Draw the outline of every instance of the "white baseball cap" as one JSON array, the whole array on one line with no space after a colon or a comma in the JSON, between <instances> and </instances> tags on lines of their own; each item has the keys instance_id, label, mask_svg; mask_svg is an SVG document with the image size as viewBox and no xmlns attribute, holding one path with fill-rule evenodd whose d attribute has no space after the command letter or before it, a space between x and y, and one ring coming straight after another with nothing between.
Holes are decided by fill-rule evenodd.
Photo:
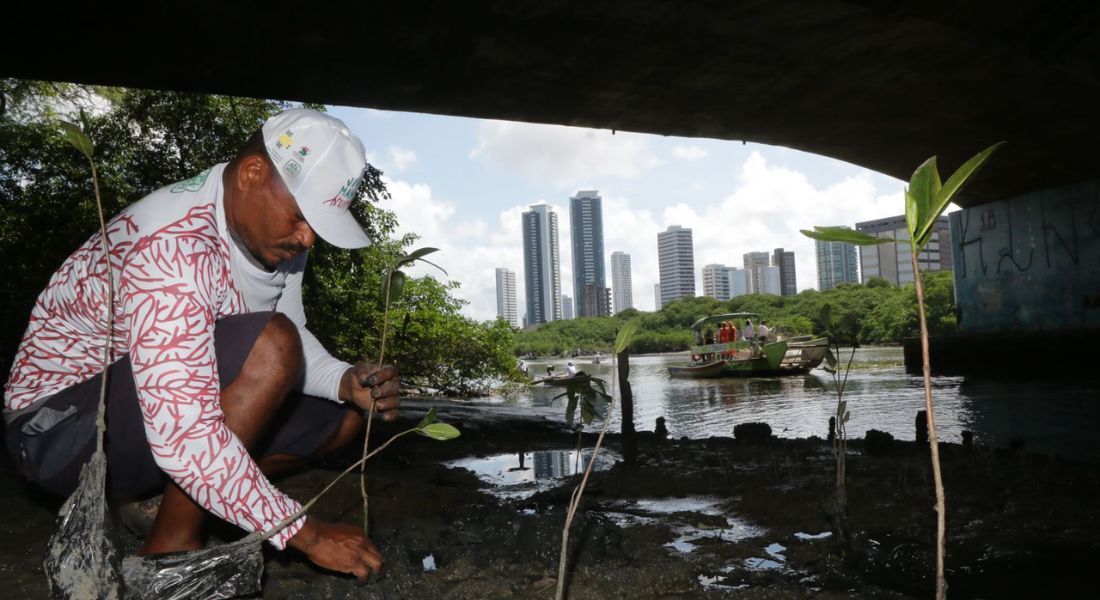
<instances>
[{"instance_id":1,"label":"white baseball cap","mask_svg":"<svg viewBox=\"0 0 1100 600\"><path fill-rule=\"evenodd\" d=\"M309 225L323 239L339 248L360 248L370 245L370 240L348 209L358 190L366 163L365 152L362 142L338 119L312 109L292 108L271 117L262 126L265 149Z\"/></svg>"}]
</instances>

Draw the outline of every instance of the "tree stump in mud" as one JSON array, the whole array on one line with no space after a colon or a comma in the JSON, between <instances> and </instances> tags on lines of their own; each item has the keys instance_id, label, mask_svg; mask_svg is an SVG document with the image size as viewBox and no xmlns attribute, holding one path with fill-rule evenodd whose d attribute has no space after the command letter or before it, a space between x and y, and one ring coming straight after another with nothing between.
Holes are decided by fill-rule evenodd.
<instances>
[{"instance_id":1,"label":"tree stump in mud","mask_svg":"<svg viewBox=\"0 0 1100 600\"><path fill-rule=\"evenodd\" d=\"M866 432L864 440L864 449L866 454L870 456L888 456L893 454L895 446L894 441L894 437L889 433L871 429Z\"/></svg>"}]
</instances>

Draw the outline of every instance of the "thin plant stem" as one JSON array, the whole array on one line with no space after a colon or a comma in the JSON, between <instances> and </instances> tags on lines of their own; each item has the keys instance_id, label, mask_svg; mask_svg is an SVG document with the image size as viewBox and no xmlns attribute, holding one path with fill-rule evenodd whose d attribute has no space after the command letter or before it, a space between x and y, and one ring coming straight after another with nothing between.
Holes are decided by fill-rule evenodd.
<instances>
[{"instance_id":1,"label":"thin plant stem","mask_svg":"<svg viewBox=\"0 0 1100 600\"><path fill-rule=\"evenodd\" d=\"M102 374L99 404L97 411L97 435L96 452L101 455L104 451L105 423L105 408L108 386L108 374L111 361L113 334L114 308L114 290L113 271L108 234L98 181L97 169L90 155L88 159L91 169L97 209L100 223L102 247L104 255L108 294L107 307L106 329L103 353L104 364Z\"/></svg>"},{"instance_id":2,"label":"thin plant stem","mask_svg":"<svg viewBox=\"0 0 1100 600\"><path fill-rule=\"evenodd\" d=\"M567 562L569 531L582 495L595 463L613 413L616 387L615 377L613 376L611 386L611 398L601 431L595 443L592 455L587 465L581 481L572 493L565 523L559 560L559 567L556 596L556 600L563 600L564 596L565 573ZM617 357L612 357L612 373L617 373L616 364Z\"/></svg>"},{"instance_id":3,"label":"thin plant stem","mask_svg":"<svg viewBox=\"0 0 1100 600\"><path fill-rule=\"evenodd\" d=\"M937 531L936 580L936 600L943 600L946 592L946 582L944 574L945 534L945 495L941 472L936 428L931 391L931 376L928 332L925 311L923 285L918 265L918 250L914 243L911 254L913 265L920 327L926 414L936 496Z\"/></svg>"},{"instance_id":4,"label":"thin plant stem","mask_svg":"<svg viewBox=\"0 0 1100 600\"><path fill-rule=\"evenodd\" d=\"M360 471L360 486L363 503L363 520L364 532L369 535L369 497L366 487L365 467L368 454L371 430L375 406L373 397L368 411L366 428L363 447L363 459L359 461ZM388 325L388 315L390 308L390 294L393 270L390 270L386 277L385 300L380 348L377 369L381 369L383 364Z\"/></svg>"}]
</instances>

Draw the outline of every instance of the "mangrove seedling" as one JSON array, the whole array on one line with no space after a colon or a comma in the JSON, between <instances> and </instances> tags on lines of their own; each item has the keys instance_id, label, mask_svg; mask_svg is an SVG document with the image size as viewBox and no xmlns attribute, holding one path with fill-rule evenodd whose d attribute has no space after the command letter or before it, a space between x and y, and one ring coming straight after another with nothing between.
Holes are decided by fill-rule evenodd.
<instances>
[{"instance_id":1,"label":"mangrove seedling","mask_svg":"<svg viewBox=\"0 0 1100 600\"><path fill-rule=\"evenodd\" d=\"M936 599L942 600L947 592L944 574L945 533L945 499L940 466L937 436L931 391L931 372L923 285L918 256L931 238L935 223L953 199L980 169L1003 142L997 142L969 159L944 182L940 178L935 155L928 159L915 170L905 191L905 211L908 240L898 240L878 238L842 227L825 227L815 226L813 231L801 230L804 235L817 240L843 242L858 245L869 245L900 241L909 242L916 292L921 342L925 401L936 497L937 529L936 576Z\"/></svg>"},{"instance_id":2,"label":"mangrove seedling","mask_svg":"<svg viewBox=\"0 0 1100 600\"><path fill-rule=\"evenodd\" d=\"M830 432L836 463L836 481L833 493L826 503L826 511L832 523L837 545L846 556L848 552L850 540L847 524L846 465L846 425L852 415L844 398L844 392L858 342L858 336L860 327L853 312L838 319L828 303L821 308L818 318L829 344L825 357L825 369L832 377L837 397L837 403L834 417L830 419ZM842 371L840 361L842 343L850 345L850 353Z\"/></svg>"}]
</instances>

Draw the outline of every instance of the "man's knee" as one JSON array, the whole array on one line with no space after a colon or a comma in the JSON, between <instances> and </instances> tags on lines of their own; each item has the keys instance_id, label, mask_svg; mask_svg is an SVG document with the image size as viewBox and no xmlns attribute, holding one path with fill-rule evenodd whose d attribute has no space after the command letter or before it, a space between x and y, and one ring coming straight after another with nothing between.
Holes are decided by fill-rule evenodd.
<instances>
[{"instance_id":1,"label":"man's knee","mask_svg":"<svg viewBox=\"0 0 1100 600\"><path fill-rule=\"evenodd\" d=\"M294 323L282 313L277 313L267 323L257 339L250 356L250 363L254 358L261 367L282 375L296 382L301 377L304 365L304 358L301 339L298 329Z\"/></svg>"}]
</instances>

